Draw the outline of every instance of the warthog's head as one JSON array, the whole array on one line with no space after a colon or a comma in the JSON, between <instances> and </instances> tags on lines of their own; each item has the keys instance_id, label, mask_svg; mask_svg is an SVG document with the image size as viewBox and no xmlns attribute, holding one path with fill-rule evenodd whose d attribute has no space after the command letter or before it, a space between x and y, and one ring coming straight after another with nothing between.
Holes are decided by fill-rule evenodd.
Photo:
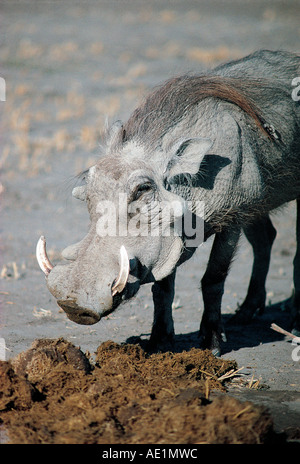
<instances>
[{"instance_id":1,"label":"warthog's head","mask_svg":"<svg viewBox=\"0 0 300 464\"><path fill-rule=\"evenodd\" d=\"M82 324L93 324L112 311L122 302L134 296L141 284L163 279L173 271L181 257L184 241L181 231L182 218L186 210L186 203L182 197L173 192L169 182L170 178L184 172L197 172L200 163L199 150L204 154L211 144L207 139L191 139L178 142L173 148L173 156L169 158L166 152L156 152L148 159L144 149L131 142L117 147L111 142L105 156L94 166L87 171L84 185L75 188L72 195L86 202L90 217L90 226L89 231L82 241L65 249L61 255L68 261L53 267L47 257L44 236L39 241L37 247L37 259L46 276L48 288L57 300L58 305L63 309L72 321ZM184 153L191 159L196 151L198 160L194 167L192 162L187 169Z\"/></svg>"}]
</instances>

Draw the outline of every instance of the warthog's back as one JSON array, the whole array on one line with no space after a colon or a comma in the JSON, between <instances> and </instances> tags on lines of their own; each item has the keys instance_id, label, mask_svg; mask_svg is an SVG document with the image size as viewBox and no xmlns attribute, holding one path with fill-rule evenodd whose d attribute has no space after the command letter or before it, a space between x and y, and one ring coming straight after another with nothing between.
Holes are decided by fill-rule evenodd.
<instances>
[{"instance_id":1,"label":"warthog's back","mask_svg":"<svg viewBox=\"0 0 300 464\"><path fill-rule=\"evenodd\" d=\"M151 140L152 144L163 136L200 102L209 97L233 103L239 107L251 117L257 125L261 125L263 130L265 121L272 118L270 112L274 116L280 105L291 105L293 87L292 82L293 78L300 76L300 56L291 53L281 52L259 51L243 59L222 65L203 75L188 75L172 78L152 92L140 107L135 110L124 127L124 142L138 136L144 141ZM294 105L293 111L298 111L299 118L299 105ZM277 110L272 111L273 106Z\"/></svg>"},{"instance_id":2,"label":"warthog's back","mask_svg":"<svg viewBox=\"0 0 300 464\"><path fill-rule=\"evenodd\" d=\"M157 148L165 153L175 139L191 137L209 137L214 143L210 153L228 160L228 164L219 169L212 165L210 172L214 171L213 188L208 188L201 180L203 173L193 185L193 195L205 201L209 210L229 209L229 203L252 205L268 210L275 208L281 204L300 195L300 136L300 105L293 97L293 79L300 75L300 57L292 53L264 51L259 51L245 58L220 66L203 75L186 75L173 78L154 90L134 112L122 129L122 144L134 140L146 149L143 151L157 160ZM289 186L290 191L274 194L283 181ZM213 159L206 158L208 163L213 163ZM227 199L226 206L223 198Z\"/></svg>"}]
</instances>

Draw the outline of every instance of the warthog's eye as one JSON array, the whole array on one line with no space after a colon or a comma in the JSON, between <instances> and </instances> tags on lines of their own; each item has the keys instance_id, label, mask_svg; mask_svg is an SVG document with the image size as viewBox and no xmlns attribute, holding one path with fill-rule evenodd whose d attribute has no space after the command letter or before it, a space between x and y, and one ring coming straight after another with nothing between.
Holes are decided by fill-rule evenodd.
<instances>
[{"instance_id":1,"label":"warthog's eye","mask_svg":"<svg viewBox=\"0 0 300 464\"><path fill-rule=\"evenodd\" d=\"M148 182L147 182L140 184L134 189L132 197L132 200L138 200L144 193L149 192L153 190L153 185L150 181Z\"/></svg>"},{"instance_id":2,"label":"warthog's eye","mask_svg":"<svg viewBox=\"0 0 300 464\"><path fill-rule=\"evenodd\" d=\"M83 171L76 176L77 178L77 182L81 185L86 184L87 182L88 175L89 173L89 169L87 169Z\"/></svg>"}]
</instances>

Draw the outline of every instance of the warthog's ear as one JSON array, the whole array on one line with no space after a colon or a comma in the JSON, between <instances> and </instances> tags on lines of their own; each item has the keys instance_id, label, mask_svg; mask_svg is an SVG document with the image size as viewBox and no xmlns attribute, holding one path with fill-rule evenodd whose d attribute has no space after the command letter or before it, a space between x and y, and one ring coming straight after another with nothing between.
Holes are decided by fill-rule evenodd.
<instances>
[{"instance_id":1,"label":"warthog's ear","mask_svg":"<svg viewBox=\"0 0 300 464\"><path fill-rule=\"evenodd\" d=\"M122 143L124 136L123 124L120 120L116 120L108 130L107 132L106 143L108 150L112 150L115 149Z\"/></svg>"},{"instance_id":2,"label":"warthog's ear","mask_svg":"<svg viewBox=\"0 0 300 464\"><path fill-rule=\"evenodd\" d=\"M175 153L169 162L165 172L165 179L167 180L174 176L182 174L187 174L194 175L198 173L200 165L204 157L213 144L211 140L207 138L193 138L182 140L177 143L173 149Z\"/></svg>"}]
</instances>

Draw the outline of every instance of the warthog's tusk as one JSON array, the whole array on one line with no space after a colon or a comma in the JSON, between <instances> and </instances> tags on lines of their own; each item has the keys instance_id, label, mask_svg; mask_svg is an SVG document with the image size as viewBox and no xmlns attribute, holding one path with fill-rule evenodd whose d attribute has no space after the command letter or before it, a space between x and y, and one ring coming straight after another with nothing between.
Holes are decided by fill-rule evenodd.
<instances>
[{"instance_id":1,"label":"warthog's tusk","mask_svg":"<svg viewBox=\"0 0 300 464\"><path fill-rule=\"evenodd\" d=\"M120 270L119 274L117 278L113 284L111 291L113 296L118 293L122 292L122 291L125 287L128 279L130 268L128 255L125 246L122 245L120 249Z\"/></svg>"},{"instance_id":2,"label":"warthog's tusk","mask_svg":"<svg viewBox=\"0 0 300 464\"><path fill-rule=\"evenodd\" d=\"M53 266L50 261L47 255L46 250L46 241L44 236L41 236L37 244L36 251L36 255L39 266L46 276L50 275L49 274L53 268Z\"/></svg>"}]
</instances>

